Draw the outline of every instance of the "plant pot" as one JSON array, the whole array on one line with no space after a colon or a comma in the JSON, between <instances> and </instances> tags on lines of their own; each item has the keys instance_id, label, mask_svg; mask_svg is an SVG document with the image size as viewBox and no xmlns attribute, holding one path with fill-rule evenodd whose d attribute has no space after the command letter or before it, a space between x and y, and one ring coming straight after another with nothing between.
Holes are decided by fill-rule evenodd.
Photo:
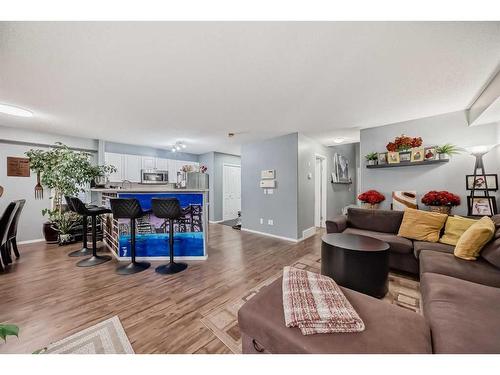
<instances>
[{"instance_id":1,"label":"plant pot","mask_svg":"<svg viewBox=\"0 0 500 375\"><path fill-rule=\"evenodd\" d=\"M46 242L50 244L51 243L58 243L59 241L59 233L53 228L53 224L50 222L45 222L43 225L43 234Z\"/></svg>"},{"instance_id":2,"label":"plant pot","mask_svg":"<svg viewBox=\"0 0 500 375\"><path fill-rule=\"evenodd\" d=\"M368 160L368 165L376 165L377 163L377 161L375 160Z\"/></svg>"},{"instance_id":3,"label":"plant pot","mask_svg":"<svg viewBox=\"0 0 500 375\"><path fill-rule=\"evenodd\" d=\"M445 214L450 215L451 211L451 206L429 206L431 212L433 212Z\"/></svg>"},{"instance_id":4,"label":"plant pot","mask_svg":"<svg viewBox=\"0 0 500 375\"><path fill-rule=\"evenodd\" d=\"M380 204L376 203L377 204L372 204L364 202L363 201L362 206L363 208L368 209L378 209Z\"/></svg>"},{"instance_id":5,"label":"plant pot","mask_svg":"<svg viewBox=\"0 0 500 375\"><path fill-rule=\"evenodd\" d=\"M439 153L438 156L439 160L443 160L447 159L447 154L443 153Z\"/></svg>"},{"instance_id":6,"label":"plant pot","mask_svg":"<svg viewBox=\"0 0 500 375\"><path fill-rule=\"evenodd\" d=\"M59 245L63 245L71 243L72 239L72 238L71 234L67 233L68 234L60 234L59 237Z\"/></svg>"}]
</instances>

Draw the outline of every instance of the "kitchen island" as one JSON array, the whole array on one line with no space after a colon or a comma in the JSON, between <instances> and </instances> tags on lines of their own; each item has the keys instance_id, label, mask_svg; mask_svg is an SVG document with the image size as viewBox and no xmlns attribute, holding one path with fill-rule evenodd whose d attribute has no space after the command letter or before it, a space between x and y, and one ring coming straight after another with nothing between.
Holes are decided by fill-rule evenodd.
<instances>
[{"instance_id":1,"label":"kitchen island","mask_svg":"<svg viewBox=\"0 0 500 375\"><path fill-rule=\"evenodd\" d=\"M176 222L174 228L175 234L174 255L176 259L195 260L203 260L207 258L207 226L208 222L207 207L208 190L174 189L168 187L152 185L119 189L113 188L95 188L90 190L99 195L100 205L110 208L109 200L113 198L134 198L138 200L145 215L136 221L136 255L139 260L167 260L169 256L168 237L168 222L153 215L151 208L151 199L156 198L170 198L174 197L179 199L183 214L182 218ZM130 221L126 219L115 220L112 214L106 214L102 218L103 241L115 257L121 261L130 260Z\"/></svg>"}]
</instances>

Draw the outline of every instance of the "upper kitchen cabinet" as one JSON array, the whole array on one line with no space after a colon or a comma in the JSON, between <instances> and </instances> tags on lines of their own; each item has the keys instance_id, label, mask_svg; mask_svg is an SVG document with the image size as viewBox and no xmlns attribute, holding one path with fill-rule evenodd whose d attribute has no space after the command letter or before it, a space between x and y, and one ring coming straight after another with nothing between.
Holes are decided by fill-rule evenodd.
<instances>
[{"instance_id":1,"label":"upper kitchen cabinet","mask_svg":"<svg viewBox=\"0 0 500 375\"><path fill-rule=\"evenodd\" d=\"M158 170L167 171L169 170L169 159L159 158L157 158L156 161L156 167Z\"/></svg>"},{"instance_id":2,"label":"upper kitchen cabinet","mask_svg":"<svg viewBox=\"0 0 500 375\"><path fill-rule=\"evenodd\" d=\"M119 182L123 181L124 177L124 159L122 154L110 153L106 152L105 155L105 164L114 166L117 169L116 172L109 174L108 177L110 182Z\"/></svg>"},{"instance_id":3,"label":"upper kitchen cabinet","mask_svg":"<svg viewBox=\"0 0 500 375\"><path fill-rule=\"evenodd\" d=\"M141 165L142 161L141 156L133 155L124 155L125 163L125 169L124 180L127 180L131 182L141 182Z\"/></svg>"},{"instance_id":4,"label":"upper kitchen cabinet","mask_svg":"<svg viewBox=\"0 0 500 375\"><path fill-rule=\"evenodd\" d=\"M156 160L158 160L154 157L143 156L142 159L142 169L155 169L157 168L156 164Z\"/></svg>"}]
</instances>

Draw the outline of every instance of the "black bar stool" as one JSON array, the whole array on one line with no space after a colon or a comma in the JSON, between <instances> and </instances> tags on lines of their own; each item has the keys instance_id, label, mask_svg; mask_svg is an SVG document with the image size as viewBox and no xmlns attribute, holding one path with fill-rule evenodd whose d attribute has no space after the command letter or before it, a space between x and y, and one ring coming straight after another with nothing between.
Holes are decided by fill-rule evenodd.
<instances>
[{"instance_id":1,"label":"black bar stool","mask_svg":"<svg viewBox=\"0 0 500 375\"><path fill-rule=\"evenodd\" d=\"M121 275L125 275L137 273L145 270L150 267L150 263L146 262L136 262L136 219L144 215L144 213L137 199L116 198L114 199L110 199L110 204L114 219L130 219L131 258L131 263L121 266L116 269L116 272Z\"/></svg>"},{"instance_id":2,"label":"black bar stool","mask_svg":"<svg viewBox=\"0 0 500 375\"><path fill-rule=\"evenodd\" d=\"M87 248L87 238L88 216L86 215L82 215L82 248L79 250L72 252L67 255L70 257L74 257L87 256L92 254L92 250ZM76 213L76 211L74 207L73 206L71 199L72 197L69 196L65 196L65 199L68 206L69 210Z\"/></svg>"},{"instance_id":3,"label":"black bar stool","mask_svg":"<svg viewBox=\"0 0 500 375\"><path fill-rule=\"evenodd\" d=\"M184 263L174 263L174 220L179 220L182 216L182 212L178 198L152 198L152 209L155 216L159 218L167 219L169 222L169 238L170 260L168 264L157 267L155 271L161 274L174 274L183 271L189 266Z\"/></svg>"},{"instance_id":4,"label":"black bar stool","mask_svg":"<svg viewBox=\"0 0 500 375\"><path fill-rule=\"evenodd\" d=\"M90 216L92 224L92 256L77 263L76 265L79 267L89 267L101 264L110 260L111 260L111 256L103 255L97 255L97 230L96 226L97 216L108 213L112 211L104 207L87 207L80 199L75 197L70 197L71 204L75 212L82 216Z\"/></svg>"}]
</instances>

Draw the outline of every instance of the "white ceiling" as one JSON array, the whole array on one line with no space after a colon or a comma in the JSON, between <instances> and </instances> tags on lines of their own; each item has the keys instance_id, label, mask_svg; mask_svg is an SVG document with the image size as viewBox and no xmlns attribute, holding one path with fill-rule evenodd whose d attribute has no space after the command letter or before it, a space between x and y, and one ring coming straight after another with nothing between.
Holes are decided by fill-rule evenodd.
<instances>
[{"instance_id":1,"label":"white ceiling","mask_svg":"<svg viewBox=\"0 0 500 375\"><path fill-rule=\"evenodd\" d=\"M343 136L354 142L359 136L359 129L466 109L497 70L500 62L500 22L252 22L99 22L62 23L4 22L0 24L0 103L13 104L33 110L36 116L28 120L0 114L0 125L44 130L63 134L105 139L125 143L164 147L177 141L186 141L190 153L218 151L238 154L241 143L298 131L315 138L328 145L334 137ZM232 140L227 138L228 131L238 133Z\"/></svg>"}]
</instances>

